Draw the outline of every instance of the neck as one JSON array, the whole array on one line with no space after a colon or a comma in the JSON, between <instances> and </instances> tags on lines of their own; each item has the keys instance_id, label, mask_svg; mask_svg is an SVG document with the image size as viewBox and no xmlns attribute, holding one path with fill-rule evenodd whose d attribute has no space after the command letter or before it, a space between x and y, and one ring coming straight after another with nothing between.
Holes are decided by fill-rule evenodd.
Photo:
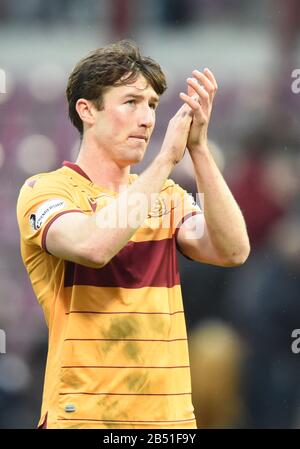
<instances>
[{"instance_id":1,"label":"neck","mask_svg":"<svg viewBox=\"0 0 300 449\"><path fill-rule=\"evenodd\" d=\"M130 166L121 167L116 161L109 159L105 153L95 145L89 143L89 146L83 139L78 156L75 163L87 174L94 184L102 186L112 191L118 192L121 185L129 185Z\"/></svg>"}]
</instances>

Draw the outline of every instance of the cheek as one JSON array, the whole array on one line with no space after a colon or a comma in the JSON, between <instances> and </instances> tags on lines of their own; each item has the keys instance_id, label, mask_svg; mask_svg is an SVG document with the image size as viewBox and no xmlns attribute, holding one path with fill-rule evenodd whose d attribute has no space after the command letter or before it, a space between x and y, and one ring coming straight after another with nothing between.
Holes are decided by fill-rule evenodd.
<instances>
[{"instance_id":1,"label":"cheek","mask_svg":"<svg viewBox=\"0 0 300 449\"><path fill-rule=\"evenodd\" d=\"M116 133L121 134L119 133L124 134L124 130L126 134L126 129L127 129L130 122L129 118L128 117L128 112L124 111L118 111L118 113L113 113L108 115L107 126L107 130L112 134L114 138L117 137Z\"/></svg>"},{"instance_id":2,"label":"cheek","mask_svg":"<svg viewBox=\"0 0 300 449\"><path fill-rule=\"evenodd\" d=\"M152 132L154 128L156 123L156 113L154 113L153 119L153 123Z\"/></svg>"}]
</instances>

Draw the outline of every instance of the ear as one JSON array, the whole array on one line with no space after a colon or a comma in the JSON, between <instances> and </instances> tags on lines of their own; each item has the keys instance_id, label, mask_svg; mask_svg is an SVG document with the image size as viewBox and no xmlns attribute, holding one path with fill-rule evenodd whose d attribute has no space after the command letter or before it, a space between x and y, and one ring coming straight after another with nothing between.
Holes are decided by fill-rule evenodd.
<instances>
[{"instance_id":1,"label":"ear","mask_svg":"<svg viewBox=\"0 0 300 449\"><path fill-rule=\"evenodd\" d=\"M84 123L88 125L93 125L95 121L95 115L94 113L96 108L95 107L92 102L83 98L81 98L77 100L76 105L76 110L83 123Z\"/></svg>"}]
</instances>

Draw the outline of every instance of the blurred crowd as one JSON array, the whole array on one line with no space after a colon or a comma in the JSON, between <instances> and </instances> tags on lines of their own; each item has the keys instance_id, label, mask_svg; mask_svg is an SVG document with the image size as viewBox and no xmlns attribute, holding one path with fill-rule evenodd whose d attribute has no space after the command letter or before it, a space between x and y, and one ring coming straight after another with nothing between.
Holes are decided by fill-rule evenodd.
<instances>
[{"instance_id":1,"label":"blurred crowd","mask_svg":"<svg viewBox=\"0 0 300 449\"><path fill-rule=\"evenodd\" d=\"M240 1L200 0L157 0L153 2L132 0L95 1L57 0L46 2L39 0L16 1L0 0L0 20L2 25L12 24L22 27L38 23L54 26L59 22L81 25L100 23L108 17L110 21L108 40L130 37L143 40L142 23L155 23L163 40L167 27L179 27L190 32L192 40L197 43L197 24L208 22L213 29L222 49L222 34L218 33L219 27L233 30L243 22L251 29L254 40L257 27L267 27L274 44L270 74L252 82L235 76L233 81L225 80L217 95L210 131L211 149L220 168L243 212L248 228L252 251L247 263L238 268L224 268L197 264L179 255L181 278L190 346L194 406L199 427L250 427L255 428L300 427L300 354L292 353L292 331L300 327L300 138L299 134L300 96L291 91L291 70L296 67L300 32L300 4L293 0ZM67 120L67 107L64 94L67 72L65 67L41 64L26 78L11 70L12 77L7 80L7 92L0 95L0 202L2 209L0 225L0 328L6 332L6 354L0 354L0 428L35 428L39 416L47 345L47 329L20 258L15 208L18 192L25 179L34 173L52 170L60 166L63 160L75 160L79 145L78 136ZM131 171L140 173L157 152L169 119L174 113L179 103L174 92L181 92L183 80L173 75L172 94L162 101L157 114L157 130L144 161ZM171 177L192 194L196 194L192 163L186 155ZM231 63L246 55L230 54L230 49L224 48ZM176 47L169 44L177 59ZM158 55L159 49L153 47L153 52ZM18 58L16 42L13 48Z\"/></svg>"}]
</instances>

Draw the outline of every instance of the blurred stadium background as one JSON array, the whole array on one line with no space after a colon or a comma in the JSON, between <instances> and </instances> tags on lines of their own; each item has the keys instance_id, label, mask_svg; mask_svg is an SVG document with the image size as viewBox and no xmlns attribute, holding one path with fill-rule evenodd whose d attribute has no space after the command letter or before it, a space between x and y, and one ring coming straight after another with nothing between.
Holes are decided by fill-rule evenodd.
<instances>
[{"instance_id":1,"label":"blurred stadium background","mask_svg":"<svg viewBox=\"0 0 300 449\"><path fill-rule=\"evenodd\" d=\"M19 240L15 209L18 192L26 177L34 173L56 169L64 159L74 161L79 147L78 135L67 119L67 107L64 92L68 74L76 62L90 51L105 44L125 37L136 40L144 53L159 61L167 75L169 87L159 106L156 129L145 160L134 171L141 172L157 152L168 122L180 103L178 96L193 68L211 67L219 84L210 130L211 145L219 165L245 215L252 244L252 253L245 266L231 269L196 264L180 257L181 275L190 343L194 403L199 427L248 427L253 428L300 427L300 355L291 352L292 331L300 327L300 180L299 129L300 95L291 90L293 69L300 68L300 4L298 0L116 0L0 0L0 69L6 73L6 93L0 93L0 202L2 210L0 225L0 328L6 332L6 354L0 354L0 428L35 428L39 416L47 342L47 331L41 311L34 296L19 254ZM196 192L190 161L186 157L177 168L172 177L190 192Z\"/></svg>"}]
</instances>

